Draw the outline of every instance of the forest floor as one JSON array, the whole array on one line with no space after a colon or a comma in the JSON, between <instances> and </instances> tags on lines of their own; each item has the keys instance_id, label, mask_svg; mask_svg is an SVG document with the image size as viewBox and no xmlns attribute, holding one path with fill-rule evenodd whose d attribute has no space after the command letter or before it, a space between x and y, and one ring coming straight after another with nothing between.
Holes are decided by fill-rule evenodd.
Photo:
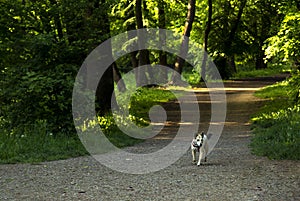
<instances>
[{"instance_id":1,"label":"forest floor","mask_svg":"<svg viewBox=\"0 0 300 201\"><path fill-rule=\"evenodd\" d=\"M243 80L224 82L227 96L227 115L224 130L216 146L208 157L208 161L199 167L193 164L190 151L183 155L177 162L162 170L148 174L134 175L117 172L102 165L90 156L69 159L35 164L18 164L0 165L0 200L112 200L194 200L202 200L225 201L230 200L253 201L285 201L300 200L300 161L280 160L282 161L270 160L265 157L259 157L251 154L249 147L252 135L249 120L252 114L256 112L266 101L253 96L254 91L261 87L274 83L274 79L255 79L253 80ZM168 144L177 129L175 121L163 130L160 135L135 146L126 148L128 150L134 151L138 150L143 151L156 150ZM196 93L199 103L201 114L210 111L210 107L203 106L205 101L209 100L208 93L197 89ZM170 119L177 116L173 101L165 106L170 109ZM201 119L200 127L204 130L209 121L209 115ZM163 135L170 136L162 138Z\"/></svg>"}]
</instances>

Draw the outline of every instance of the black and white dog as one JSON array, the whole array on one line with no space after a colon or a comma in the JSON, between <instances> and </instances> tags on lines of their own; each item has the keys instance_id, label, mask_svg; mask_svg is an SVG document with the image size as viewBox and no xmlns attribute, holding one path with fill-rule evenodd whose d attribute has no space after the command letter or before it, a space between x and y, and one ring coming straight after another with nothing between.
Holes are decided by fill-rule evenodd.
<instances>
[{"instance_id":1,"label":"black and white dog","mask_svg":"<svg viewBox=\"0 0 300 201\"><path fill-rule=\"evenodd\" d=\"M199 152L199 157L197 165L200 166L201 161L203 158L205 162L207 161L208 145L208 139L207 135L204 132L200 132L202 133L195 134L193 141L192 139L191 148L193 160L194 164L196 161L196 152Z\"/></svg>"}]
</instances>

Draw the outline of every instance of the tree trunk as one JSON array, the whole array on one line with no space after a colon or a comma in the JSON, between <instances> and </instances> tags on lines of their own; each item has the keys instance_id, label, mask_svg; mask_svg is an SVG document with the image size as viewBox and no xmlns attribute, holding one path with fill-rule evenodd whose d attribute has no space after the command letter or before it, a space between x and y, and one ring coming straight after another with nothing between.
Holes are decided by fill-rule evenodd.
<instances>
[{"instance_id":1,"label":"tree trunk","mask_svg":"<svg viewBox=\"0 0 300 201\"><path fill-rule=\"evenodd\" d=\"M100 116L104 115L110 112L111 111L112 95L114 89L113 76L113 71L112 64L105 72L101 78L98 85L96 92L96 110Z\"/></svg>"},{"instance_id":2,"label":"tree trunk","mask_svg":"<svg viewBox=\"0 0 300 201\"><path fill-rule=\"evenodd\" d=\"M134 52L130 52L130 58L132 66L132 69L134 69L138 67L138 63L139 63L137 56L138 55L138 51L132 51ZM129 34L132 32L128 32L128 40L130 40L138 36L134 35L136 34L132 35L134 34ZM135 79L137 82L138 78L138 74L139 73L135 72ZM129 31L131 29L129 26L127 30Z\"/></svg>"},{"instance_id":3,"label":"tree trunk","mask_svg":"<svg viewBox=\"0 0 300 201\"><path fill-rule=\"evenodd\" d=\"M233 25L230 31L228 39L226 41L227 46L225 47L229 47L227 48L231 49L232 43L235 37L239 24L240 23L243 11L246 5L247 0L243 0L240 5L237 17L233 24Z\"/></svg>"},{"instance_id":4,"label":"tree trunk","mask_svg":"<svg viewBox=\"0 0 300 201\"><path fill-rule=\"evenodd\" d=\"M121 74L118 68L116 63L115 62L112 64L113 68L113 76L114 80L117 85L119 91L121 92L125 92L126 90L126 86L123 79L122 78Z\"/></svg>"},{"instance_id":5,"label":"tree trunk","mask_svg":"<svg viewBox=\"0 0 300 201\"><path fill-rule=\"evenodd\" d=\"M114 63L113 65L112 63L106 70L102 76L98 84L98 86L96 92L96 110L98 114L103 116L104 115L110 112L111 112L111 110L112 102L114 106L116 102L116 101L115 97L112 97L112 96L114 89L113 68ZM102 31L103 35L104 34L110 35L110 24L109 19L107 14L103 16L104 23L103 27L100 27ZM112 58L112 51L111 44L109 44L109 45L106 49L110 51L103 51L103 53L99 53L99 55L104 56L102 57ZM101 63L96 67L101 68ZM102 4L105 1L103 0ZM106 67L104 66L103 66L104 69ZM97 75L92 75L95 76Z\"/></svg>"},{"instance_id":6,"label":"tree trunk","mask_svg":"<svg viewBox=\"0 0 300 201\"><path fill-rule=\"evenodd\" d=\"M132 66L132 70L133 69L138 67L139 60L138 62L137 54L138 56L138 51L132 51L134 52L130 52L130 58ZM133 23L131 24L127 27L128 35L128 40L130 40L136 37L138 36L134 33L128 31L133 30L136 28L135 23ZM135 79L138 80L138 75L139 74L135 73ZM133 16L131 15L130 14L129 19L130 17L134 17L134 13L133 11Z\"/></svg>"},{"instance_id":7,"label":"tree trunk","mask_svg":"<svg viewBox=\"0 0 300 201\"><path fill-rule=\"evenodd\" d=\"M264 62L265 54L264 50L262 49L260 49L259 52L256 57L255 65L256 69L265 69L267 68L267 64Z\"/></svg>"},{"instance_id":8,"label":"tree trunk","mask_svg":"<svg viewBox=\"0 0 300 201\"><path fill-rule=\"evenodd\" d=\"M201 80L205 81L206 75L207 58L208 56L207 49L208 51L208 39L211 28L212 20L212 0L208 0L208 8L209 6L208 13L208 19L206 25L205 33L204 36L204 40L203 49L204 47L203 59L201 69Z\"/></svg>"},{"instance_id":9,"label":"tree trunk","mask_svg":"<svg viewBox=\"0 0 300 201\"><path fill-rule=\"evenodd\" d=\"M182 39L182 41L180 49L180 56L178 56L175 64L174 69L177 73L173 73L172 78L173 85L174 84L179 83L181 80L181 75L183 67L185 60L182 58L186 58L186 56L188 52L188 46L190 33L192 29L192 25L194 20L195 14L195 4L196 0L189 0L188 7L188 11Z\"/></svg>"},{"instance_id":10,"label":"tree trunk","mask_svg":"<svg viewBox=\"0 0 300 201\"><path fill-rule=\"evenodd\" d=\"M235 55L234 54L230 56L229 59L230 72L232 72L236 73L237 71L235 61Z\"/></svg>"},{"instance_id":11,"label":"tree trunk","mask_svg":"<svg viewBox=\"0 0 300 201\"><path fill-rule=\"evenodd\" d=\"M159 3L159 28L161 29L165 29L166 27L165 8L165 4L163 0L161 0ZM166 84L168 81L168 77L167 70L164 68L160 68L159 71L159 82L162 84ZM166 67L167 65L167 56L166 52L162 51L160 51L159 54L159 64ZM159 38L161 46L164 47L166 46L166 33L164 30L160 30L160 34L159 32L160 38Z\"/></svg>"},{"instance_id":12,"label":"tree trunk","mask_svg":"<svg viewBox=\"0 0 300 201\"><path fill-rule=\"evenodd\" d=\"M139 66L142 66L147 64L147 56L148 54L146 49L144 49L145 39L146 41L145 36L140 35L138 31L138 41L139 49L141 49L139 52ZM135 11L137 27L139 29L145 28L143 27L142 8L142 0L136 0L136 4ZM148 82L144 68L138 68L137 73L138 74L137 77L136 86L138 87L147 85Z\"/></svg>"},{"instance_id":13,"label":"tree trunk","mask_svg":"<svg viewBox=\"0 0 300 201\"><path fill-rule=\"evenodd\" d=\"M243 0L240 5L237 17L233 24L233 25L229 33L229 35L224 44L225 44L225 49L228 50L224 53L226 54L225 59L227 60L228 66L230 69L225 70L228 74L229 75L224 75L224 77L230 77L232 73L236 72L236 68L234 59L234 55L232 47L233 42L235 38L236 33L241 20L242 14L246 5L247 1L248 0Z\"/></svg>"}]
</instances>

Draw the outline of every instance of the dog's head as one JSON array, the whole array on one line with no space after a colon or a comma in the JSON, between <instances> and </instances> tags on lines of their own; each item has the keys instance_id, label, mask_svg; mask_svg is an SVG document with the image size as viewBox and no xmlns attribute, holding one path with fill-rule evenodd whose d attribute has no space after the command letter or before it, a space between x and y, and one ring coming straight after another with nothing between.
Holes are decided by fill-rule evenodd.
<instances>
[{"instance_id":1,"label":"dog's head","mask_svg":"<svg viewBox=\"0 0 300 201\"><path fill-rule=\"evenodd\" d=\"M203 143L204 139L204 137L205 133L203 132L195 134L193 141L193 145L196 147L201 147Z\"/></svg>"}]
</instances>

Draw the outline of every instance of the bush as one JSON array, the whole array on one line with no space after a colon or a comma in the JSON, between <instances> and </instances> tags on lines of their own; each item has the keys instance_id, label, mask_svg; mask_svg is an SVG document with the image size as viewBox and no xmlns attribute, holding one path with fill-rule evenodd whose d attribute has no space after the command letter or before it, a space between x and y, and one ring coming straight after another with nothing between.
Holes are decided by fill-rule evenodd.
<instances>
[{"instance_id":1,"label":"bush","mask_svg":"<svg viewBox=\"0 0 300 201\"><path fill-rule=\"evenodd\" d=\"M289 84L291 88L290 91L290 95L289 95L291 98L295 103L299 103L300 101L300 70L297 70L293 75L289 81Z\"/></svg>"}]
</instances>

